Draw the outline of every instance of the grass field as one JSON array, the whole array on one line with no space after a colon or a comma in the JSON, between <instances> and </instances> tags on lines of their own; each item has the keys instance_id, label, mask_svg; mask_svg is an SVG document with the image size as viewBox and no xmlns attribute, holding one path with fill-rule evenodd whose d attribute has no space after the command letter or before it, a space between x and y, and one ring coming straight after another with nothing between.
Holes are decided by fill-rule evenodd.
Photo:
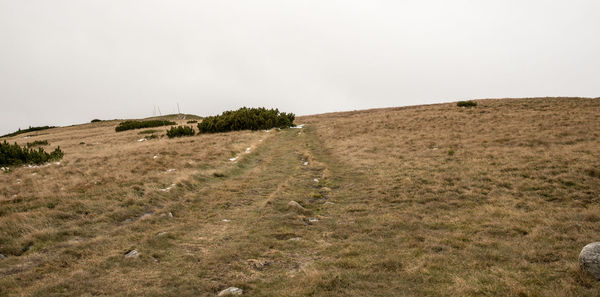
<instances>
[{"instance_id":1,"label":"grass field","mask_svg":"<svg viewBox=\"0 0 600 297\"><path fill-rule=\"evenodd\" d=\"M478 100L478 107L458 108L455 103L326 114L296 118L305 128L212 134L176 139L159 138L145 140L139 129L115 133L116 120L29 133L6 139L21 144L37 140L50 142L49 149L59 145L66 155L61 162L35 168L18 167L0 175L0 253L7 257L0 261L0 296L214 296L231 285L244 290L244 296L600 296L600 283L579 270L577 258L582 246L600 238L600 99L542 98L534 99ZM124 257L131 249L140 252L138 257ZM164 135L166 128L154 128L154 135ZM292 199L305 209L289 208Z\"/></svg>"}]
</instances>

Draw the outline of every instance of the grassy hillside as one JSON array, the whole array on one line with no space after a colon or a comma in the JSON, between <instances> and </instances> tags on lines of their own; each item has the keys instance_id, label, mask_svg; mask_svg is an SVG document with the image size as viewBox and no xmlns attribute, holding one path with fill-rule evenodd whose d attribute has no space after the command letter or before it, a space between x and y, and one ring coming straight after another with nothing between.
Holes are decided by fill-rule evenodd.
<instances>
[{"instance_id":1,"label":"grassy hillside","mask_svg":"<svg viewBox=\"0 0 600 297\"><path fill-rule=\"evenodd\" d=\"M299 117L296 124L307 124L301 129L209 134L179 139L158 138L140 142L139 131L113 132L117 122L105 122L48 130L48 134L24 139L21 135L7 140L21 144L41 139L60 146L66 155L60 163L36 168L13 168L7 173L0 173L0 253L7 257L0 261L0 296L65 296L96 295L139 296L213 296L229 286L241 287L248 296L600 296L600 284L579 270L576 258L584 244L600 240L600 100L546 98L510 100L480 100L474 109L448 104L372 110ZM291 200L298 202L304 210L287 206ZM133 249L140 253L136 258L124 256Z\"/></svg>"}]
</instances>

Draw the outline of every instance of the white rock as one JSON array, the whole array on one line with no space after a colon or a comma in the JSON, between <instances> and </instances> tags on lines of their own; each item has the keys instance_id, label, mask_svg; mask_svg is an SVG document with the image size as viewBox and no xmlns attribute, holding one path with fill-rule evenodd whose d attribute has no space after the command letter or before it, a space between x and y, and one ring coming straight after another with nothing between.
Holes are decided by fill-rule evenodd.
<instances>
[{"instance_id":1,"label":"white rock","mask_svg":"<svg viewBox=\"0 0 600 297\"><path fill-rule=\"evenodd\" d=\"M579 256L579 263L581 267L587 271L593 276L600 281L600 242L595 242L587 245L583 248Z\"/></svg>"},{"instance_id":2,"label":"white rock","mask_svg":"<svg viewBox=\"0 0 600 297\"><path fill-rule=\"evenodd\" d=\"M313 181L318 183L319 181L319 179L315 178Z\"/></svg>"},{"instance_id":3,"label":"white rock","mask_svg":"<svg viewBox=\"0 0 600 297\"><path fill-rule=\"evenodd\" d=\"M309 163L310 162L305 162L304 161L303 166L307 166Z\"/></svg>"},{"instance_id":4,"label":"white rock","mask_svg":"<svg viewBox=\"0 0 600 297\"><path fill-rule=\"evenodd\" d=\"M135 249L130 251L125 254L125 257L130 258L136 258L138 257L140 253Z\"/></svg>"},{"instance_id":5,"label":"white rock","mask_svg":"<svg viewBox=\"0 0 600 297\"><path fill-rule=\"evenodd\" d=\"M228 159L233 162L235 161L240 157L235 156L237 157L232 158Z\"/></svg>"},{"instance_id":6,"label":"white rock","mask_svg":"<svg viewBox=\"0 0 600 297\"><path fill-rule=\"evenodd\" d=\"M309 222L314 223L314 222L318 222L319 220L316 218L309 218Z\"/></svg>"},{"instance_id":7,"label":"white rock","mask_svg":"<svg viewBox=\"0 0 600 297\"><path fill-rule=\"evenodd\" d=\"M222 222L230 222L230 220L228 219L223 219Z\"/></svg>"},{"instance_id":8,"label":"white rock","mask_svg":"<svg viewBox=\"0 0 600 297\"><path fill-rule=\"evenodd\" d=\"M302 129L304 126L304 124L300 124L302 125L298 125L294 127L289 127L291 128L298 129Z\"/></svg>"},{"instance_id":9,"label":"white rock","mask_svg":"<svg viewBox=\"0 0 600 297\"><path fill-rule=\"evenodd\" d=\"M217 296L228 296L237 295L241 295L243 294L243 290L239 288L235 287L230 287L226 289L221 291Z\"/></svg>"},{"instance_id":10,"label":"white rock","mask_svg":"<svg viewBox=\"0 0 600 297\"><path fill-rule=\"evenodd\" d=\"M176 184L170 184L172 185L168 187L163 189L159 189L160 191L167 192L171 190L175 185Z\"/></svg>"},{"instance_id":11,"label":"white rock","mask_svg":"<svg viewBox=\"0 0 600 297\"><path fill-rule=\"evenodd\" d=\"M173 216L172 212L169 212L168 215L171 219Z\"/></svg>"},{"instance_id":12,"label":"white rock","mask_svg":"<svg viewBox=\"0 0 600 297\"><path fill-rule=\"evenodd\" d=\"M139 139L138 142L143 142L147 140L148 139L143 138L141 139Z\"/></svg>"}]
</instances>

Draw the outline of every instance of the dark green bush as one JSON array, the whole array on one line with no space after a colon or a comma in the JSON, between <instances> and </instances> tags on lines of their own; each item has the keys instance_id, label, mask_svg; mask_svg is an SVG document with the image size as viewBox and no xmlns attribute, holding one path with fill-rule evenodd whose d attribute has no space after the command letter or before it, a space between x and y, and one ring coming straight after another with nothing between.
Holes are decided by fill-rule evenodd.
<instances>
[{"instance_id":1,"label":"dark green bush","mask_svg":"<svg viewBox=\"0 0 600 297\"><path fill-rule=\"evenodd\" d=\"M195 120L191 120L186 122L189 124L197 123L199 121Z\"/></svg>"},{"instance_id":2,"label":"dark green bush","mask_svg":"<svg viewBox=\"0 0 600 297\"><path fill-rule=\"evenodd\" d=\"M459 101L458 103L457 101L457 106L460 107L473 107L477 106L477 103L473 101Z\"/></svg>"},{"instance_id":3,"label":"dark green bush","mask_svg":"<svg viewBox=\"0 0 600 297\"><path fill-rule=\"evenodd\" d=\"M49 145L48 141L46 140L41 141L37 140L35 141L30 143L29 141L26 145L28 147L40 146Z\"/></svg>"},{"instance_id":4,"label":"dark green bush","mask_svg":"<svg viewBox=\"0 0 600 297\"><path fill-rule=\"evenodd\" d=\"M26 146L21 147L16 143L12 145L5 141L0 144L0 166L5 166L27 164L41 164L49 161L61 159L64 155L59 146L50 153L45 152L43 148L33 149Z\"/></svg>"},{"instance_id":5,"label":"dark green bush","mask_svg":"<svg viewBox=\"0 0 600 297\"><path fill-rule=\"evenodd\" d=\"M194 136L195 134L194 130L192 127L188 126L179 126L177 127L172 127L167 131L167 135L169 138L187 136Z\"/></svg>"},{"instance_id":6,"label":"dark green bush","mask_svg":"<svg viewBox=\"0 0 600 297\"><path fill-rule=\"evenodd\" d=\"M139 135L146 134L152 134L158 132L162 131L161 130L149 129L150 130L145 130L138 132Z\"/></svg>"},{"instance_id":7,"label":"dark green bush","mask_svg":"<svg viewBox=\"0 0 600 297\"><path fill-rule=\"evenodd\" d=\"M276 128L286 128L294 126L295 115L292 113L281 113L276 109L254 108L248 108L244 107L235 111L227 111L217 116L212 116L204 118L201 123L198 123L199 133L212 133L233 131L240 130L258 130Z\"/></svg>"},{"instance_id":8,"label":"dark green bush","mask_svg":"<svg viewBox=\"0 0 600 297\"><path fill-rule=\"evenodd\" d=\"M115 131L118 132L129 130L155 127L171 125L175 125L176 123L171 121L161 120L148 120L144 121L127 121L121 122L116 128L115 126Z\"/></svg>"},{"instance_id":9,"label":"dark green bush","mask_svg":"<svg viewBox=\"0 0 600 297\"><path fill-rule=\"evenodd\" d=\"M12 133L1 136L0 137L10 137L25 133L36 131L44 130L48 129L55 128L55 126L50 126L32 127L31 126L27 129L21 130L20 128L16 131Z\"/></svg>"},{"instance_id":10,"label":"dark green bush","mask_svg":"<svg viewBox=\"0 0 600 297\"><path fill-rule=\"evenodd\" d=\"M90 123L102 122L102 120L98 119L94 119L90 121L92 122Z\"/></svg>"}]
</instances>

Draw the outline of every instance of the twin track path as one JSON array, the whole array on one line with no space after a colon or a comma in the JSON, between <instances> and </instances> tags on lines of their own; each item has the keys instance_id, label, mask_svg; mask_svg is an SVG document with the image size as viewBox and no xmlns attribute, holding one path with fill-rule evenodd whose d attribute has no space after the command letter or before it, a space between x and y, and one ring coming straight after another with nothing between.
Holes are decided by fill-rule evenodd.
<instances>
[{"instance_id":1,"label":"twin track path","mask_svg":"<svg viewBox=\"0 0 600 297\"><path fill-rule=\"evenodd\" d=\"M171 201L161 207L173 211L173 217L159 216L160 210L150 217L140 219L122 227L107 228L103 234L78 245L83 250L93 250L89 255L80 255L80 261L59 266L57 261L46 261L44 265L52 265L54 286L49 287L42 283L24 288L24 295L39 295L204 296L214 296L221 290L230 286L243 288L247 296L293 296L314 295L330 296L360 287L348 281L338 270L344 269L346 275L354 265L345 261L363 252L354 249L348 238L361 233L356 228L353 216L346 213L354 207L352 200L357 194L353 187L363 179L332 156L322 147L313 127L309 126L302 129L285 129L268 138L253 150L226 168L217 168L214 176L196 176L170 192ZM298 212L286 205L293 200L304 206L306 210ZM141 254L136 258L125 258L123 252L135 249Z\"/></svg>"}]
</instances>

